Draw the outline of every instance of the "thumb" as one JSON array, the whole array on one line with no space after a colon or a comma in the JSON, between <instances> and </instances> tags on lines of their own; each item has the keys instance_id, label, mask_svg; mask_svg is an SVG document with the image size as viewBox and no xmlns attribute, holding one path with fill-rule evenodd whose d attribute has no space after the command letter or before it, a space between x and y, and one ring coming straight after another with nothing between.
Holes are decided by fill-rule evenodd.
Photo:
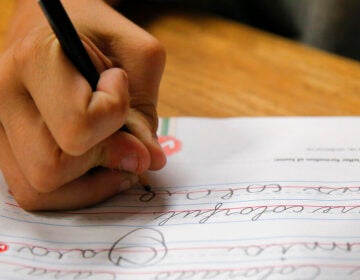
<instances>
[{"instance_id":1,"label":"thumb","mask_svg":"<svg viewBox=\"0 0 360 280\"><path fill-rule=\"evenodd\" d=\"M127 118L129 106L128 80L125 71L119 68L112 68L102 72L98 83L96 92L93 93L90 98L87 109L87 118L89 122L87 131L82 131L86 136L86 144L82 147L78 147L81 149L77 153L83 153L88 149L94 146L111 135L123 126ZM66 148L64 152L68 152Z\"/></svg>"}]
</instances>

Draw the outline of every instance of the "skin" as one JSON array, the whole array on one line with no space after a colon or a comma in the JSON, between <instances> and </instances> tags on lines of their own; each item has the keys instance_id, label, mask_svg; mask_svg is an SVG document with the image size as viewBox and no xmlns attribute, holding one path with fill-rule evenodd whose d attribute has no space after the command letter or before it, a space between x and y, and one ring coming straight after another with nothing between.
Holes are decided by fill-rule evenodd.
<instances>
[{"instance_id":1,"label":"skin","mask_svg":"<svg viewBox=\"0 0 360 280\"><path fill-rule=\"evenodd\" d=\"M159 170L166 164L166 158L156 138L157 120L156 106L158 95L158 90L165 62L165 52L161 44L149 34L124 17L110 6L116 1L90 0L62 0L89 54L101 76L95 93L91 90L90 86L64 55L54 35L37 4L27 0L18 0L15 13L6 40L6 47L0 58L0 167L11 192L21 207L27 210L58 210L82 208L102 201L136 184L141 174L148 170ZM120 130L125 124L129 131Z\"/></svg>"}]
</instances>

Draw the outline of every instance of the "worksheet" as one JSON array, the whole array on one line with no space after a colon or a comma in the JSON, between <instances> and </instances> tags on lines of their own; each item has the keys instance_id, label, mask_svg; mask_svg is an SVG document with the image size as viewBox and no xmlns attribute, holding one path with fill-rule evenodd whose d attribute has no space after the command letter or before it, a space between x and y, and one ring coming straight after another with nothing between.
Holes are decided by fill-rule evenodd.
<instances>
[{"instance_id":1,"label":"worksheet","mask_svg":"<svg viewBox=\"0 0 360 280\"><path fill-rule=\"evenodd\" d=\"M159 140L168 158L168 163L163 170L147 174L153 189L149 192L138 186L91 208L62 212L27 212L21 209L10 194L4 180L0 178L0 279L30 279L173 280L204 279L277 280L360 279L360 117L260 117L218 119L196 118L165 118L160 120Z\"/></svg>"}]
</instances>

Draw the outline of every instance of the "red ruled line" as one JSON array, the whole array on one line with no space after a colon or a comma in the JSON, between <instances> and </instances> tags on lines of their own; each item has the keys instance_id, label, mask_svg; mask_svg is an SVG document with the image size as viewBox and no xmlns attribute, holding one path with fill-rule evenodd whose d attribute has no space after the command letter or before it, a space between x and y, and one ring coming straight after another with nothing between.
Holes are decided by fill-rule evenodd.
<instances>
[{"instance_id":1,"label":"red ruled line","mask_svg":"<svg viewBox=\"0 0 360 280\"><path fill-rule=\"evenodd\" d=\"M198 212L215 211L227 211L236 210L249 209L253 208L253 212L261 208L268 208L272 209L278 207L283 207L290 208L283 211L290 210L295 207L314 208L324 208L324 209L328 207L332 210L339 208L355 208L360 207L360 205L312 205L290 204L272 204L270 205L250 205L239 207L229 207L214 209L216 208L207 208L187 209L177 210L155 211L142 212L136 211L96 211L92 212L78 211L74 212L70 211L65 211L64 213L76 215L103 215L120 214L143 215L149 215L171 213L182 213L193 212L200 211ZM14 207L20 207L18 205L10 203L4 203L7 205Z\"/></svg>"},{"instance_id":2,"label":"red ruled line","mask_svg":"<svg viewBox=\"0 0 360 280\"><path fill-rule=\"evenodd\" d=\"M312 263L306 264L288 264L284 265L262 266L243 267L223 268L200 269L168 270L146 271L123 272L118 270L114 271L110 270L75 270L53 269L45 267L40 267L22 264L22 263L0 260L0 263L13 266L44 271L48 271L48 273L86 273L90 272L98 274L105 274L128 275L144 275L166 273L183 273L192 272L196 273L207 272L222 272L243 271L255 269L262 270L276 268L285 268L289 267L302 268L307 268L311 267L322 268L348 269L355 269L360 268L360 265L347 265L325 264L316 264Z\"/></svg>"},{"instance_id":3,"label":"red ruled line","mask_svg":"<svg viewBox=\"0 0 360 280\"><path fill-rule=\"evenodd\" d=\"M225 188L221 189L214 189L203 187L203 189L199 190L176 191L161 191L163 190L156 191L154 188L154 192L158 195L182 195L199 193L203 193L212 192L210 193L223 192L236 191L245 190L250 189L248 190L264 189L264 191L268 189L285 189L283 188L292 189L316 189L320 188L324 190L328 189L329 190L333 190L356 189L360 189L360 186L342 187L315 186L284 186L280 185L278 186L269 184L271 185L261 186L262 185L256 186L250 186L234 188L230 187ZM136 192L125 192L121 195L128 196L139 196L144 195L144 193ZM252 192L255 194L257 192Z\"/></svg>"},{"instance_id":4,"label":"red ruled line","mask_svg":"<svg viewBox=\"0 0 360 280\"><path fill-rule=\"evenodd\" d=\"M173 251L212 250L217 250L240 249L255 247L261 248L280 247L284 247L300 245L306 246L313 246L319 249L323 249L319 246L335 246L340 249L351 247L360 246L360 242L337 243L335 242L286 242L282 243L255 244L238 245L230 246L193 246L185 247L167 248L166 251ZM24 246L35 249L37 248L57 252L68 252L72 251L75 253L77 252L90 250L96 252L105 252L110 250L107 248L98 248L94 249L88 248L59 248L40 246L33 244L22 242L15 242L12 241L4 243L11 244L15 245ZM152 249L145 250L127 249L120 248L115 250L113 251L139 253L154 252ZM164 249L158 248L157 251L162 251L166 249ZM146 246L146 244L140 244L140 246ZM309 248L313 250L313 247Z\"/></svg>"}]
</instances>

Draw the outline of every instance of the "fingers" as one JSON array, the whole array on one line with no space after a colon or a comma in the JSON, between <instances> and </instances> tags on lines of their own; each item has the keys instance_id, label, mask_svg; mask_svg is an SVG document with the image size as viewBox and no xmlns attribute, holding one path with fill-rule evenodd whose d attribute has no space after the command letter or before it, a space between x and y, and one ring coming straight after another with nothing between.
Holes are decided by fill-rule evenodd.
<instances>
[{"instance_id":1,"label":"fingers","mask_svg":"<svg viewBox=\"0 0 360 280\"><path fill-rule=\"evenodd\" d=\"M35 28L23 39L14 44L1 59L0 78L0 120L2 125L0 131L0 166L10 187L21 206L31 210L42 209L66 209L86 206L100 201L116 193L136 180L128 172L140 174L149 169L160 169L165 163L165 158L155 136L157 125L156 105L159 84L164 65L165 57L163 48L154 38L106 6L109 11L103 11L107 16L100 22L88 21L87 28L94 36L82 37L85 46L101 75L96 92L92 92L90 86L64 55L57 41L48 27ZM86 173L89 169L100 166L126 171L118 173L99 168L94 175ZM126 123L131 133L119 130ZM117 68L105 69L111 66L121 66L124 70ZM85 21L92 17L86 14ZM119 33L119 26L123 27Z\"/></svg>"},{"instance_id":2,"label":"fingers","mask_svg":"<svg viewBox=\"0 0 360 280\"><path fill-rule=\"evenodd\" d=\"M94 39L95 44L110 58L113 66L120 67L126 71L129 83L128 87L130 96L130 103L131 113L136 111L141 113L127 119L127 125L130 130L137 138L141 140L148 149L151 157L151 164L150 168L155 170L163 167L165 163L165 157L157 142L155 135L157 130L157 119L156 107L157 103L159 86L165 63L165 51L162 45L151 35L136 25L108 6L99 3L98 9L102 9L102 13L108 15L101 21L91 21L87 23L87 28L97 35ZM95 10L91 10L87 16L96 18ZM72 15L77 18L81 18L82 14L77 14ZM88 46L92 46L89 42Z\"/></svg>"},{"instance_id":3,"label":"fingers","mask_svg":"<svg viewBox=\"0 0 360 280\"><path fill-rule=\"evenodd\" d=\"M33 127L34 134L39 135L36 138L28 132L25 132L27 137L37 139L34 141L23 141L18 139L24 139L20 133L17 135L10 135L12 140L12 146L22 171L25 175L30 185L39 192L48 193L56 190L61 186L70 182L83 175L90 169L97 166L103 166L111 169L122 170L138 174L145 172L149 168L150 162L150 156L147 149L140 140L128 133L119 131L82 155L76 157L70 156L64 153L58 148L56 144L46 132L46 128L38 133L44 126L39 128Z\"/></svg>"},{"instance_id":4,"label":"fingers","mask_svg":"<svg viewBox=\"0 0 360 280\"><path fill-rule=\"evenodd\" d=\"M114 172L107 169L99 169L93 174L88 173L81 177L61 187L53 192L45 194L36 194L34 203L33 193L31 202L33 207L27 210L40 210L44 209L49 210L65 210L82 208L94 205L130 188L138 182L139 178L134 174L122 172ZM43 204L39 207L38 202ZM26 200L29 201L28 197Z\"/></svg>"},{"instance_id":5,"label":"fingers","mask_svg":"<svg viewBox=\"0 0 360 280\"><path fill-rule=\"evenodd\" d=\"M126 125L134 136L138 138L146 147L149 152L151 159L151 163L149 169L154 170L158 170L164 167L166 163L166 157L162 149L157 140L156 134L152 133L151 125L150 125L148 120L142 114L136 110L130 108L129 114Z\"/></svg>"},{"instance_id":6,"label":"fingers","mask_svg":"<svg viewBox=\"0 0 360 280\"><path fill-rule=\"evenodd\" d=\"M84 208L101 202L109 198L134 186L138 181L138 177L134 174L122 172L113 172L108 169L99 169L93 174L88 173L65 185L50 193L40 193L28 186L24 187L15 186L11 188L14 197L21 207L29 211L46 210L66 210Z\"/></svg>"},{"instance_id":7,"label":"fingers","mask_svg":"<svg viewBox=\"0 0 360 280\"><path fill-rule=\"evenodd\" d=\"M115 66L119 66L127 72L129 79L129 90L131 97L131 106L139 109L150 117L150 119L156 117L153 113L157 103L159 86L165 64L165 50L158 40L142 29L119 14L115 12L112 17L109 16L102 24L101 28L111 35L112 40L109 44L103 47L109 54ZM126 26L126 28L121 28L121 32L119 32L119 26ZM153 133L156 128L154 122Z\"/></svg>"},{"instance_id":8,"label":"fingers","mask_svg":"<svg viewBox=\"0 0 360 280\"><path fill-rule=\"evenodd\" d=\"M72 156L62 150L47 125L27 91L20 83L14 82L5 87L3 82L1 90L2 100L0 107L0 118L6 131L6 134L16 159L29 184L39 192L50 192L65 184L74 180L85 173L94 166L100 166L129 171L135 173L141 173L148 169L150 162L150 155L145 145L135 137L125 132L116 132L110 137L102 141L79 156ZM99 83L99 89L105 89L104 96L108 92L115 91L118 86L119 81L109 72L118 70L111 69L103 73ZM89 111L93 110L92 114L102 114L102 109L99 113L95 112L101 105L102 100L100 96L93 101L97 105L89 104ZM0 77L12 79L6 76L12 72L4 62L5 67L0 72ZM89 127L90 132L82 132L90 134L94 129L102 131L103 127ZM72 136L64 132L68 138ZM103 126L109 125L103 122ZM70 101L68 106L73 105Z\"/></svg>"},{"instance_id":9,"label":"fingers","mask_svg":"<svg viewBox=\"0 0 360 280\"><path fill-rule=\"evenodd\" d=\"M79 156L72 156L65 153L59 148L37 111L35 105L24 100L18 102L17 107L22 113L5 122L6 133L17 161L18 161L22 171L33 188L41 192L50 192L84 174L90 169L95 166L100 166L129 171L135 173L142 173L149 167L150 161L150 156L147 149L140 140L128 133L119 131L86 152Z\"/></svg>"},{"instance_id":10,"label":"fingers","mask_svg":"<svg viewBox=\"0 0 360 280\"><path fill-rule=\"evenodd\" d=\"M114 65L122 67L128 75L129 81L130 105L130 110L126 125L130 129L131 133L141 140L148 149L151 156L151 169L156 170L164 166L166 161L165 156L157 142L156 136L157 126L157 118L156 107L157 103L159 86L165 63L165 51L161 44L152 36L116 12L114 11L108 13L108 17L98 25L90 27L96 30L101 30L105 37L113 39L111 40L102 40L98 42L99 45L111 59Z\"/></svg>"},{"instance_id":11,"label":"fingers","mask_svg":"<svg viewBox=\"0 0 360 280\"><path fill-rule=\"evenodd\" d=\"M93 93L88 83L65 56L57 40L51 35L45 35L47 29L35 33L20 44L19 48L22 52L16 51L15 55L17 68L21 69L20 76L26 90L31 96L40 114L59 146L67 153L73 155L80 155L119 129L126 120L129 103L129 98L127 76L123 70L117 68L108 70L102 73L98 85L97 91ZM29 54L36 53L36 55Z\"/></svg>"},{"instance_id":12,"label":"fingers","mask_svg":"<svg viewBox=\"0 0 360 280\"><path fill-rule=\"evenodd\" d=\"M88 173L50 193L40 193L33 188L28 182L22 172L12 152L9 143L7 142L3 128L0 125L0 145L1 149L0 166L5 178L14 197L21 207L27 210L65 210L86 207L100 202L116 194L129 188L138 182L138 176L124 172L113 172L107 169L98 169L90 174Z\"/></svg>"}]
</instances>

